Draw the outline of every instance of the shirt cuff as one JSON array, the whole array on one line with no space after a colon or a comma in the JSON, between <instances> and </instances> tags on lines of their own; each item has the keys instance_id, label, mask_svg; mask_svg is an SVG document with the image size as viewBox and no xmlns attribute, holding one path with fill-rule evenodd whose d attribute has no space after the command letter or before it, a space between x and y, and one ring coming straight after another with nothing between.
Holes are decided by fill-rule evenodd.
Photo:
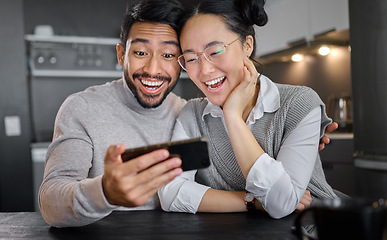
<instances>
[{"instance_id":1,"label":"shirt cuff","mask_svg":"<svg viewBox=\"0 0 387 240\"><path fill-rule=\"evenodd\" d=\"M119 206L112 205L108 202L103 192L102 183L102 175L94 178L90 178L83 180L79 187L75 193L75 200L74 204L79 206L75 206L75 208L83 208L85 213L87 213L91 216L95 214L96 216L109 214Z\"/></svg>"},{"instance_id":2,"label":"shirt cuff","mask_svg":"<svg viewBox=\"0 0 387 240\"><path fill-rule=\"evenodd\" d=\"M204 185L198 184L200 183L190 181L186 181L181 187L176 198L171 205L171 211L182 212L196 213L203 197L205 193L210 187Z\"/></svg>"},{"instance_id":3,"label":"shirt cuff","mask_svg":"<svg viewBox=\"0 0 387 240\"><path fill-rule=\"evenodd\" d=\"M266 196L270 189L285 171L283 167L281 162L277 161L272 158L266 153L263 153L257 160L251 168L246 179L246 190L254 194L254 196L265 206L265 202Z\"/></svg>"}]
</instances>

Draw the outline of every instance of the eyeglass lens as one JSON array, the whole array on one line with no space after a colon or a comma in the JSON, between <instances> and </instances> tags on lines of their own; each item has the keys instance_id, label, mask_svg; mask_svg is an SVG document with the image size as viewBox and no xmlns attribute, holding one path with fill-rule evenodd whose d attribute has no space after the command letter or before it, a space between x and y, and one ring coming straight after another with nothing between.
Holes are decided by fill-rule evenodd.
<instances>
[{"instance_id":1,"label":"eyeglass lens","mask_svg":"<svg viewBox=\"0 0 387 240\"><path fill-rule=\"evenodd\" d=\"M226 51L226 49L225 45L221 44L218 44L207 47L202 53L206 59L208 61L214 64L217 64L221 62ZM185 71L193 70L198 66L199 56L197 56L201 54L191 53L186 53L184 54L178 58L179 63Z\"/></svg>"}]
</instances>

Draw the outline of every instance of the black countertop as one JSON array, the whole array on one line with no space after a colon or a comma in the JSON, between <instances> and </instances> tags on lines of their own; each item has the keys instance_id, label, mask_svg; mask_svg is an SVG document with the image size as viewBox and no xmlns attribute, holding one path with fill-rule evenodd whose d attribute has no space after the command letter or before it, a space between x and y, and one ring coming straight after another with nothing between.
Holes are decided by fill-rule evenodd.
<instances>
[{"instance_id":1,"label":"black countertop","mask_svg":"<svg viewBox=\"0 0 387 240\"><path fill-rule=\"evenodd\" d=\"M294 219L294 214L279 220L272 219L267 214L259 212L253 213L227 213L223 214L201 213L196 214L178 213L168 213L156 210L154 211L146 211L114 212L105 218L87 226L74 228L56 228L48 226L44 221L39 212L0 213L0 239L115 239L180 239L184 240L197 239L278 239L284 240L289 239L297 239L291 229Z\"/></svg>"}]
</instances>

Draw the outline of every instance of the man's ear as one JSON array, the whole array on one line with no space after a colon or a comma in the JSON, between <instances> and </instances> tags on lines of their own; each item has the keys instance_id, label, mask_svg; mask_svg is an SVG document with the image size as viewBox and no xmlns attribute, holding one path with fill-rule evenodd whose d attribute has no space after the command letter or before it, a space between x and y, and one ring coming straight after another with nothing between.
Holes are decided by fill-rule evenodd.
<instances>
[{"instance_id":1,"label":"man's ear","mask_svg":"<svg viewBox=\"0 0 387 240\"><path fill-rule=\"evenodd\" d=\"M254 39L251 35L247 35L249 36L246 36L246 40L244 44L244 49L246 56L250 57L253 51L254 45Z\"/></svg>"},{"instance_id":2,"label":"man's ear","mask_svg":"<svg viewBox=\"0 0 387 240\"><path fill-rule=\"evenodd\" d=\"M117 59L117 60L121 67L124 67L125 55L125 50L123 46L119 43L116 45Z\"/></svg>"}]
</instances>

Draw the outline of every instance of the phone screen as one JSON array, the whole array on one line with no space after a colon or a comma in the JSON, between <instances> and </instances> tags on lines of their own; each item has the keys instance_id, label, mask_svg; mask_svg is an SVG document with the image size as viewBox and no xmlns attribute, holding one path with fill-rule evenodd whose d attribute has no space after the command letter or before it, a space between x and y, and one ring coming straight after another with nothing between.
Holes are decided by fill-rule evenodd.
<instances>
[{"instance_id":1,"label":"phone screen","mask_svg":"<svg viewBox=\"0 0 387 240\"><path fill-rule=\"evenodd\" d=\"M182 162L182 166L183 171L185 171L203 168L210 166L209 152L208 147L208 140L204 137L198 137L200 138L195 138L184 140L179 141L167 142L160 144L146 146L137 148L127 149L122 155L123 161L127 161L134 158L138 157L142 155L158 149L167 149L170 153L171 156L177 156L181 158Z\"/></svg>"}]
</instances>

